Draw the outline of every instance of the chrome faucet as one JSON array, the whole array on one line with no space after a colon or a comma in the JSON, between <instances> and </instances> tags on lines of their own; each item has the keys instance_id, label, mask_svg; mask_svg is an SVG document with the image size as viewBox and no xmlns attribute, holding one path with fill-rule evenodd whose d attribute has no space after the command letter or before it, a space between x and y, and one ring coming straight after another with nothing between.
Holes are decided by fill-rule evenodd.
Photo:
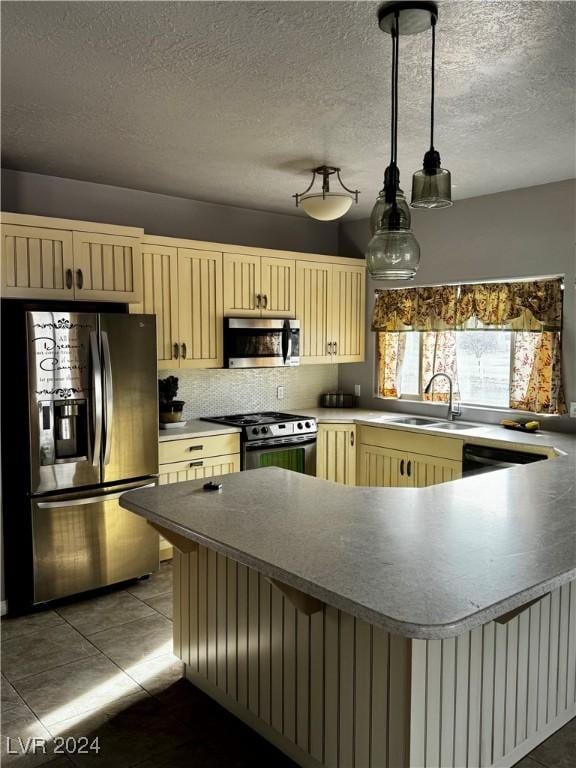
<instances>
[{"instance_id":1,"label":"chrome faucet","mask_svg":"<svg viewBox=\"0 0 576 768\"><path fill-rule=\"evenodd\" d=\"M431 377L424 391L426 395L429 393L433 382L437 377L444 377L448 380L449 386L449 400L447 418L451 421L455 420L461 413L460 405L458 404L453 408L453 382L451 377L447 374L442 372L438 372Z\"/></svg>"}]
</instances>

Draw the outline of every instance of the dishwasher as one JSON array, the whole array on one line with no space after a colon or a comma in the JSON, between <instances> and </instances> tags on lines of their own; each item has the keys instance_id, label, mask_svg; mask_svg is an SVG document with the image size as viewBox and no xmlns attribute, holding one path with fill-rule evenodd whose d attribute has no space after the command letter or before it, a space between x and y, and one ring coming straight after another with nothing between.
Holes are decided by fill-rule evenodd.
<instances>
[{"instance_id":1,"label":"dishwasher","mask_svg":"<svg viewBox=\"0 0 576 768\"><path fill-rule=\"evenodd\" d=\"M493 471L532 463L547 459L547 455L535 453L527 453L519 451L482 445L465 444L463 451L463 477L481 474Z\"/></svg>"}]
</instances>

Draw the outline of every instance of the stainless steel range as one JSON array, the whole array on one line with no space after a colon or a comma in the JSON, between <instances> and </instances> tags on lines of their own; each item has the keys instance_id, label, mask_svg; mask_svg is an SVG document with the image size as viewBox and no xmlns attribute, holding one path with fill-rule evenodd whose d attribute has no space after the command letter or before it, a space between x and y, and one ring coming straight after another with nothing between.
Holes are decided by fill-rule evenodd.
<instances>
[{"instance_id":1,"label":"stainless steel range","mask_svg":"<svg viewBox=\"0 0 576 768\"><path fill-rule=\"evenodd\" d=\"M269 466L276 466L312 475L316 473L316 441L317 425L314 419L292 414L277 412L261 412L257 413L231 415L216 417L207 417L203 420L241 428L241 468L245 470Z\"/></svg>"}]
</instances>

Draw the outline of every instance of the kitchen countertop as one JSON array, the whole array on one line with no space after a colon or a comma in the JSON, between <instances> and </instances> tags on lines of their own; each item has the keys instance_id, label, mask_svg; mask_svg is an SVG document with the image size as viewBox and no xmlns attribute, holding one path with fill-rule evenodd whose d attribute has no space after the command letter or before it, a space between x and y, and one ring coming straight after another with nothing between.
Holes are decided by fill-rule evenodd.
<instances>
[{"instance_id":1,"label":"kitchen countertop","mask_svg":"<svg viewBox=\"0 0 576 768\"><path fill-rule=\"evenodd\" d=\"M345 486L272 467L222 477L222 493L203 493L200 480L128 492L121 499L122 506L347 612L397 634L417 638L452 637L521 606L576 577L576 438L560 433L523 434L492 426L464 432L448 433L431 429L421 430L460 440L555 448L560 455L554 459L424 488L366 488ZM304 409L302 413L326 421L384 424L400 415L354 410Z\"/></svg>"},{"instance_id":2,"label":"kitchen countertop","mask_svg":"<svg viewBox=\"0 0 576 768\"><path fill-rule=\"evenodd\" d=\"M208 422L198 419L188 420L185 426L159 430L159 442L189 438L200 437L207 437L235 433L240 433L241 429L237 427Z\"/></svg>"}]
</instances>

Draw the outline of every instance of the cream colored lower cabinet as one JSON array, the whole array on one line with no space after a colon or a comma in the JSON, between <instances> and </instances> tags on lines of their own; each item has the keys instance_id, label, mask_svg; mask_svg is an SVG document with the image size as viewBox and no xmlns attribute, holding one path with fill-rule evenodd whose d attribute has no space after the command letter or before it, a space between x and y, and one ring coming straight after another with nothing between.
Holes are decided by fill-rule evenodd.
<instances>
[{"instance_id":1,"label":"cream colored lower cabinet","mask_svg":"<svg viewBox=\"0 0 576 768\"><path fill-rule=\"evenodd\" d=\"M449 481L461 477L462 465L459 461L424 455L370 445L362 444L359 446L357 471L358 477L358 485L365 486L390 487L424 487Z\"/></svg>"},{"instance_id":2,"label":"cream colored lower cabinet","mask_svg":"<svg viewBox=\"0 0 576 768\"><path fill-rule=\"evenodd\" d=\"M227 434L210 437L163 441L159 444L161 462L159 466L159 485L195 480L228 474L240 471L240 446L238 434ZM164 538L160 536L160 560L171 559L173 552L172 547ZM223 448L236 452L220 455L212 455L221 452ZM190 458L183 460L181 459L189 453Z\"/></svg>"},{"instance_id":3,"label":"cream colored lower cabinet","mask_svg":"<svg viewBox=\"0 0 576 768\"><path fill-rule=\"evenodd\" d=\"M356 485L356 427L352 424L322 424L318 426L317 441L317 462L316 471L317 477L348 485Z\"/></svg>"}]
</instances>

